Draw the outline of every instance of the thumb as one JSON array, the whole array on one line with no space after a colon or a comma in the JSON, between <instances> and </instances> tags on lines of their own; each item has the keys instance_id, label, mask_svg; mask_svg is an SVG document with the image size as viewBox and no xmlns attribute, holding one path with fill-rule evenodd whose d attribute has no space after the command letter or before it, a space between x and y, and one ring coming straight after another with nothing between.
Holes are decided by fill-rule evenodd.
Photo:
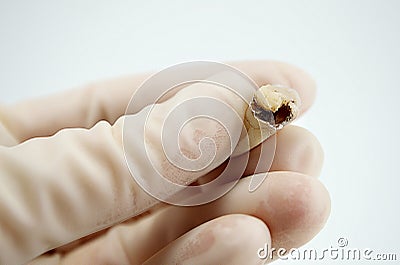
<instances>
[{"instance_id":1,"label":"thumb","mask_svg":"<svg viewBox=\"0 0 400 265\"><path fill-rule=\"evenodd\" d=\"M221 164L230 156L240 140L244 139L245 131L243 124L243 118L248 105L245 100L233 92L213 84L202 84L198 83L187 87L177 93L174 97L163 103L145 107L139 115L129 115L124 118L123 142L128 165L132 175L141 187L158 199L172 204L187 205L201 204L217 198L204 191L204 187L186 187L201 176L203 176ZM235 166L237 178L241 176L246 166L243 162L242 171ZM192 195L202 193L205 197L192 198ZM216 186L210 185L208 191ZM214 196L222 195L218 193Z\"/></svg>"},{"instance_id":2,"label":"thumb","mask_svg":"<svg viewBox=\"0 0 400 265\"><path fill-rule=\"evenodd\" d=\"M25 262L46 251L60 246L136 215L157 202L155 198L147 194L131 176L131 172L140 174L147 183L147 187L156 186L158 182L150 183L154 170L148 166L151 164L164 175L165 179L175 183L187 185L198 177L212 170L228 157L231 151L228 131L239 125L245 109L242 99L233 93L212 84L203 84L198 86L190 86L183 89L165 102L154 105L154 111L147 111L152 107L147 107L136 114L122 117L112 126L106 122L100 122L90 129L64 129L52 137L35 138L13 147L0 147L0 183L0 248L3 253L0 258L0 264L9 264ZM161 133L163 117L183 102L189 102L194 96L199 97L212 98L228 107L219 110L232 120L223 124L233 124L229 130L224 129L210 119L200 119L183 128L177 140L180 145L180 149L174 149L169 153L174 163L177 153L187 154L186 158L194 157L201 152L206 152L209 148L197 147L202 138L208 137L212 140L206 146L213 142L215 150L212 156L208 154L196 162L200 167L189 169L175 166L162 151ZM187 105L177 113L186 117L192 115L198 109ZM148 117L147 127L141 127L140 121L144 121ZM166 128L174 128L176 119L171 119L171 124ZM150 164L143 159L148 154L152 159ZM225 114L229 106L236 114ZM173 133L166 131L164 135L174 137ZM143 139L149 147L143 150ZM163 194L165 189L156 194Z\"/></svg>"}]
</instances>

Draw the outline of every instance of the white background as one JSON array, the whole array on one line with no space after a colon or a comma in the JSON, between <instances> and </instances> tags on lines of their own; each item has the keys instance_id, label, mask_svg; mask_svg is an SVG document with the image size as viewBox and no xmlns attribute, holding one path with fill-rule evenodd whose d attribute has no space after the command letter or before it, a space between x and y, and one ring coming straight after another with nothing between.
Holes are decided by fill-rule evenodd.
<instances>
[{"instance_id":1,"label":"white background","mask_svg":"<svg viewBox=\"0 0 400 265\"><path fill-rule=\"evenodd\" d=\"M90 81L128 73L156 70L184 61L200 59L223 61L249 59L275 59L293 63L305 69L315 77L319 89L316 104L307 115L297 122L310 130L320 139L325 151L325 162L321 178L332 196L332 212L325 229L306 246L321 249L336 245L337 238L345 237L353 248L369 248L382 252L395 252L400 257L398 224L400 220L398 201L400 201L398 165L400 161L398 151L400 147L399 105L400 63L400 1L296 1L199 1L129 1L124 2L98 1L0 1L0 101L4 103L63 90ZM330 261L335 264L352 264L348 261Z\"/></svg>"}]
</instances>

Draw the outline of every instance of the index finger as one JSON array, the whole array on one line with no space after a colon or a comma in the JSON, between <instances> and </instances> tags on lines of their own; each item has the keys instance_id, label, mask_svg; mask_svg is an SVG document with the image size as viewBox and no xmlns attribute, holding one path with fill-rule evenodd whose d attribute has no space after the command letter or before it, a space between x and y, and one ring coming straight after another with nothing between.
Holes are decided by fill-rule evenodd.
<instances>
[{"instance_id":1,"label":"index finger","mask_svg":"<svg viewBox=\"0 0 400 265\"><path fill-rule=\"evenodd\" d=\"M22 142L33 137L49 136L64 128L92 128L99 120L104 120L112 124L123 115L133 93L151 74L143 74L126 76L104 81L94 82L83 87L42 98L30 100L6 106L0 106L0 121L8 132L7 140L4 133L0 134L0 144L10 145L15 144L10 142L10 135L14 138L16 143ZM279 84L296 89L302 101L301 112L304 113L313 103L316 91L315 83L309 75L299 68L289 64L273 61L259 60L261 61L244 61L228 63L247 75L259 85L268 84Z\"/></svg>"}]
</instances>

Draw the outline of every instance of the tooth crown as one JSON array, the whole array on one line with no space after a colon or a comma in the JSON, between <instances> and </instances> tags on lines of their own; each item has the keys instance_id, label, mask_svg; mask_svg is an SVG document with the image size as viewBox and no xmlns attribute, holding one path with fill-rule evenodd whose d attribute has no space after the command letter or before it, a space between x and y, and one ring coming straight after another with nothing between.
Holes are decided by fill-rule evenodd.
<instances>
[{"instance_id":1,"label":"tooth crown","mask_svg":"<svg viewBox=\"0 0 400 265\"><path fill-rule=\"evenodd\" d=\"M251 102L247 108L244 119L244 123L249 137L250 149L258 145L272 135L278 130L282 129L286 125L294 120L298 116L301 102L297 91L293 89L275 85L263 85L255 93ZM239 150L244 149L244 143L239 143Z\"/></svg>"}]
</instances>

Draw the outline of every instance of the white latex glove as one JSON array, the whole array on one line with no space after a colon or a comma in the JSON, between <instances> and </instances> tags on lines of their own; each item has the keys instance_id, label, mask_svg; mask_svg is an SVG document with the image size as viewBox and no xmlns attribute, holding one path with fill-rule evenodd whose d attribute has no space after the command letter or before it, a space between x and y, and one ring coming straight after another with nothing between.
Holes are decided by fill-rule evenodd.
<instances>
[{"instance_id":1,"label":"white latex glove","mask_svg":"<svg viewBox=\"0 0 400 265\"><path fill-rule=\"evenodd\" d=\"M250 151L250 161L242 179L234 189L219 199L208 204L194 207L179 207L160 203L142 190L132 178L125 161L122 145L122 133L123 115L131 94L148 75L136 75L98 83L50 97L0 107L0 229L0 264L21 264L29 261L33 264L179 264L256 264L264 262L257 257L257 249L272 241L272 247L283 247L288 249L302 245L314 237L324 224L330 211L329 195L321 183L315 178L320 172L323 156L320 145L310 133L300 127L288 126L278 133L275 157L267 179L255 193L248 193L248 178L244 177L253 173L259 148ZM304 72L292 66L275 62L257 61L231 64L248 75L258 84L274 83L296 88L302 100L302 112L308 109L314 100L315 84ZM176 182L187 183L195 180L207 173L210 177L222 167L209 171L227 158L229 151L227 136L215 127L206 126L201 135L214 135L219 142L215 163L198 175L178 172L162 164L165 159L160 153L157 157L157 145L153 150L158 166ZM158 106L153 118L154 131L157 135L157 115L161 116L178 101L199 95L211 95L241 111L236 97L211 85L202 89L183 91ZM197 137L184 133L182 141L188 152L197 153ZM141 212L140 216L131 217Z\"/></svg>"}]
</instances>

